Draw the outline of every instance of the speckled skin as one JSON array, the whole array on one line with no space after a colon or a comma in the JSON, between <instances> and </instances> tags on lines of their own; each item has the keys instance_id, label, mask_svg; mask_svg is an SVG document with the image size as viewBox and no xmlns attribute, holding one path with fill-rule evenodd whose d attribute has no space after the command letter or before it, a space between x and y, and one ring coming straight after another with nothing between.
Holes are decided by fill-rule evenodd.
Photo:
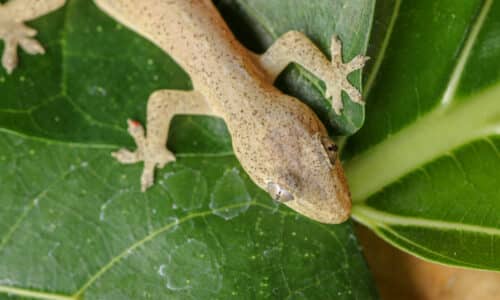
<instances>
[{"instance_id":1,"label":"speckled skin","mask_svg":"<svg viewBox=\"0 0 500 300\"><path fill-rule=\"evenodd\" d=\"M364 66L365 58L360 55L347 64L342 64L340 40L332 38L332 63L300 32L289 32L275 42L267 52L260 56L251 53L236 40L210 0L95 0L96 4L108 14L153 42L175 59L190 75L194 88L193 92L171 91L157 91L151 97L148 104L148 130L146 136L141 125L129 120L129 129L139 148L134 152L123 149L112 154L123 163L146 162L141 182L144 190L153 183L153 174L155 167L161 167L176 158L165 147L170 120L176 114L198 114L213 115L224 119L231 134L234 151L242 166L257 185L266 190L274 197L300 213L323 223L340 223L348 218L351 206L350 196L340 161L335 158L337 149L329 139L326 130L313 111L297 99L284 94L273 86L274 78L291 62L297 62L325 81L328 95L332 96L333 107L339 113L342 108L340 93L344 89L354 101L361 102L361 94L345 79L349 73ZM11 0L17 3L42 3L53 10L64 3L60 0ZM32 15L42 14L40 10Z\"/></svg>"}]
</instances>

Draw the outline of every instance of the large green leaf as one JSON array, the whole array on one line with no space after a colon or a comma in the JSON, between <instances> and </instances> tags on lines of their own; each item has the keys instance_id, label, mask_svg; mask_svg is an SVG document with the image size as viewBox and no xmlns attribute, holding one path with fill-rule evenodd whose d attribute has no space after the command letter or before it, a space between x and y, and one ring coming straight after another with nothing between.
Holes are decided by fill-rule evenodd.
<instances>
[{"instance_id":1,"label":"large green leaf","mask_svg":"<svg viewBox=\"0 0 500 300\"><path fill-rule=\"evenodd\" d=\"M355 219L368 226L391 243L416 255L437 262L475 268L500 270L499 250L500 246L500 196L498 189L500 182L500 2L496 1L395 1L398 12L379 72L369 93L365 127L348 142L346 153L350 158L345 165L355 203L353 214Z\"/></svg>"},{"instance_id":2,"label":"large green leaf","mask_svg":"<svg viewBox=\"0 0 500 300\"><path fill-rule=\"evenodd\" d=\"M313 222L271 202L266 195L255 187L240 168L232 154L179 154L177 162L159 173L157 185L146 194L139 191L137 179L141 171L141 165L126 168L109 160L111 148L39 141L3 132L0 139L0 183L2 207L0 211L0 291L37 298L44 296L55 300L57 295L67 295L68 300L84 295L86 299L162 299L264 298L305 297L309 298L370 299L373 294L366 268L350 225L326 226Z\"/></svg>"},{"instance_id":3,"label":"large green leaf","mask_svg":"<svg viewBox=\"0 0 500 300\"><path fill-rule=\"evenodd\" d=\"M39 39L46 47L47 53L43 58L21 54L21 64L11 77L0 72L0 292L20 297L51 299L178 299L253 299L257 298L368 299L376 298L371 280L350 223L336 226L327 226L311 221L272 201L249 180L232 153L229 135L223 122L217 119L184 116L175 118L168 145L176 154L179 160L157 173L155 186L146 193L139 192L139 181L142 165L119 165L109 154L120 146L134 146L125 129L125 120L130 117L144 121L146 101L150 93L159 88L190 89L189 77L161 51L98 11L89 0L73 0L63 9L31 23L39 32ZM256 11L275 10L277 15L262 15L259 20L269 22L281 20L280 31L303 27L319 36L333 24L337 24L351 55L363 51L369 30L372 1L357 1L358 8L364 11L363 18L334 21L335 7L343 2L347 12L353 9L349 1L325 1L303 7L297 0L295 8L282 1L269 8L269 3L254 2ZM344 31L359 23L359 38L350 40ZM241 14L230 5L224 8L225 16ZM306 17L287 15L293 10L310 11ZM312 18L314 10L322 15Z\"/></svg>"}]
</instances>

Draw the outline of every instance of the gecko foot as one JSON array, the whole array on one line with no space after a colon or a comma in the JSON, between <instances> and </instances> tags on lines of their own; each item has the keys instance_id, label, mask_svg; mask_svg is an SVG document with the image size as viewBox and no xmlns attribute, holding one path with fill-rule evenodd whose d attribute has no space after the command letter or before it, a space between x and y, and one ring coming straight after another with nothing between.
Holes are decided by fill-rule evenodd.
<instances>
[{"instance_id":1,"label":"gecko foot","mask_svg":"<svg viewBox=\"0 0 500 300\"><path fill-rule=\"evenodd\" d=\"M364 103L360 92L348 81L347 76L354 71L363 68L369 57L358 55L348 63L344 63L342 59L342 44L340 40L337 36L333 36L331 43L332 64L334 69L333 74L334 77L326 81L326 98L332 98L332 105L336 113L340 115L343 105L341 95L342 91L346 92L353 102L362 104Z\"/></svg>"},{"instance_id":2,"label":"gecko foot","mask_svg":"<svg viewBox=\"0 0 500 300\"><path fill-rule=\"evenodd\" d=\"M5 68L8 74L11 74L18 64L17 47L19 46L25 51L30 54L45 54L44 48L40 44L40 43L33 38L37 34L36 30L28 27L22 23L16 22L5 17L0 16L0 39L3 39L5 44L1 62L3 67Z\"/></svg>"},{"instance_id":3,"label":"gecko foot","mask_svg":"<svg viewBox=\"0 0 500 300\"><path fill-rule=\"evenodd\" d=\"M161 147L148 145L144 132L144 128L138 121L128 120L128 131L133 138L137 146L136 151L132 152L124 148L112 153L112 156L117 159L120 163L129 164L144 161L144 167L141 179L141 191L145 191L154 184L154 172L155 168L163 168L166 164L175 160L175 156L163 146Z\"/></svg>"}]
</instances>

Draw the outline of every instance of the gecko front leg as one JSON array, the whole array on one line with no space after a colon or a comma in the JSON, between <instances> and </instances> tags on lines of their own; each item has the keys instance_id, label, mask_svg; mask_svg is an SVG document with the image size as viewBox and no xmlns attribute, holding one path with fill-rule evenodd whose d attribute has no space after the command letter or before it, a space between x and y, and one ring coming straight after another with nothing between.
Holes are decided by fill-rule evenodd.
<instances>
[{"instance_id":1,"label":"gecko front leg","mask_svg":"<svg viewBox=\"0 0 500 300\"><path fill-rule=\"evenodd\" d=\"M136 121L128 120L128 131L135 140L137 147L136 151L132 152L126 149L121 149L111 154L119 161L126 164L144 161L144 167L141 179L141 190L144 191L152 185L154 181L154 171L156 167L163 168L168 162L175 161L175 157L166 147L170 123L173 117L178 114L203 115L215 115L203 95L195 91L160 90L153 93L148 100L147 113L147 132L146 136L142 126Z\"/></svg>"},{"instance_id":2,"label":"gecko front leg","mask_svg":"<svg viewBox=\"0 0 500 300\"><path fill-rule=\"evenodd\" d=\"M368 58L364 56L359 55L347 63L343 63L342 58L342 46L341 42L336 36L332 37L331 48L332 61L330 62L320 50L302 33L295 31L290 31L281 36L265 53L258 57L258 61L263 69L266 71L270 78L274 81L287 65L294 62L304 67L325 82L326 88L325 97L331 98L333 107L336 113L340 114L343 107L341 96L342 90L346 91L349 96L353 101L361 104L363 103L361 93L347 80L347 76L352 72L363 67Z\"/></svg>"},{"instance_id":3,"label":"gecko front leg","mask_svg":"<svg viewBox=\"0 0 500 300\"><path fill-rule=\"evenodd\" d=\"M32 20L49 13L64 5L65 0L12 0L0 6L0 39L4 40L4 49L2 57L2 65L10 75L18 64L17 47L19 46L25 51L30 54L44 54L44 48L33 38L37 32L33 29L23 24L26 21Z\"/></svg>"}]
</instances>

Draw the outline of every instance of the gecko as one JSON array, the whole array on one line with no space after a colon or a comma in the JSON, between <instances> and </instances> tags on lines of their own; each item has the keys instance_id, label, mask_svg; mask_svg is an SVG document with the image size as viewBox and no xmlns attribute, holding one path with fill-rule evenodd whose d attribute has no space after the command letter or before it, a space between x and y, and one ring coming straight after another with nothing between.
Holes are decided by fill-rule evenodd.
<instances>
[{"instance_id":1,"label":"gecko","mask_svg":"<svg viewBox=\"0 0 500 300\"><path fill-rule=\"evenodd\" d=\"M341 223L349 217L351 208L350 194L338 153L338 147L330 138L325 127L314 112L300 100L284 93L274 86L275 79L291 63L299 64L323 81L326 87L325 96L330 99L335 113L340 114L343 108L341 93L346 92L353 101L363 105L361 93L346 79L350 73L363 67L368 58L360 54L345 64L342 58L342 43L336 35L331 38L331 61L300 31L290 31L282 35L262 54L256 54L245 48L234 36L211 0L94 0L95 4L105 13L153 43L173 58L190 76L194 90L159 90L152 93L148 99L146 129L137 121L128 120L128 131L136 143L137 150L120 149L112 154L119 162L126 164L144 162L141 182L142 192L154 184L154 171L175 160L175 155L166 148L170 122L175 115L182 114L214 116L224 120L230 133L233 150L242 167L256 185L265 190L274 199L286 205L299 213L319 222L332 224ZM23 24L64 6L66 0L12 0L0 6L0 37L5 45L1 64L11 74L18 63L16 48L20 47L30 54L43 54L45 50L35 37L37 31Z\"/></svg>"}]
</instances>

